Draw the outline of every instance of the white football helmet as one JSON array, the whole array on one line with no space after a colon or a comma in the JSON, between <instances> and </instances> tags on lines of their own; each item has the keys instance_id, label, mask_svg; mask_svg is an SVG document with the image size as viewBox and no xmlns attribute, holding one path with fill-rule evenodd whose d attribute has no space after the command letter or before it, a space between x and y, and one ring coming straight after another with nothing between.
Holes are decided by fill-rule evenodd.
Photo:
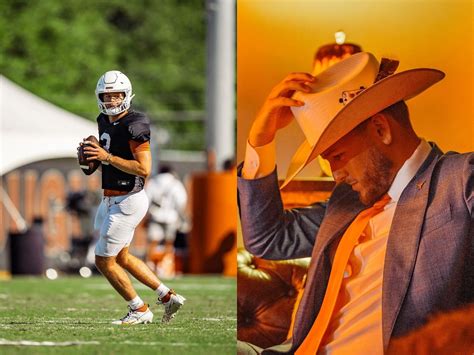
<instances>
[{"instance_id":1,"label":"white football helmet","mask_svg":"<svg viewBox=\"0 0 474 355\"><path fill-rule=\"evenodd\" d=\"M133 97L132 92L132 86L130 81L126 75L119 71L114 70L112 71L108 71L99 78L95 92L99 109L103 113L107 115L117 115L129 109ZM108 108L102 98L102 93L123 92L125 96L121 104L116 107L110 107Z\"/></svg>"}]
</instances>

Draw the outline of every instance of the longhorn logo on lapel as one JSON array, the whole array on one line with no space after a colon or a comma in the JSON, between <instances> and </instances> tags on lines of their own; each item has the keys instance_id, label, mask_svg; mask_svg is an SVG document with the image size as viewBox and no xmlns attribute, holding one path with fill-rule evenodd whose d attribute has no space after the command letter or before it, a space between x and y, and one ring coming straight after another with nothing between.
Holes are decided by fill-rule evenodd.
<instances>
[{"instance_id":1,"label":"longhorn logo on lapel","mask_svg":"<svg viewBox=\"0 0 474 355\"><path fill-rule=\"evenodd\" d=\"M424 181L418 182L416 185L416 186L418 190L421 190L424 185L426 181L425 179Z\"/></svg>"}]
</instances>

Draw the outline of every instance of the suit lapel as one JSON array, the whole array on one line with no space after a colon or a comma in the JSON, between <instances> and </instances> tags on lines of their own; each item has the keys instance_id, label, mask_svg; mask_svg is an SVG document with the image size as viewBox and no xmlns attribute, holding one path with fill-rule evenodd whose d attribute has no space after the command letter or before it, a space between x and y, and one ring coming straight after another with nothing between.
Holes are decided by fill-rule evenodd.
<instances>
[{"instance_id":1,"label":"suit lapel","mask_svg":"<svg viewBox=\"0 0 474 355\"><path fill-rule=\"evenodd\" d=\"M382 301L382 320L384 348L387 348L398 315L407 291L413 272L421 235L421 231L427 206L432 172L442 152L435 146L415 176L405 189L399 199L393 219L388 241L384 267Z\"/></svg>"},{"instance_id":2,"label":"suit lapel","mask_svg":"<svg viewBox=\"0 0 474 355\"><path fill-rule=\"evenodd\" d=\"M316 240L315 248L313 250L313 258L315 253L320 253L336 239L337 237L342 235L343 233L354 219L363 209L368 208L359 201L358 194L352 190L349 185L344 185L340 188L345 192L339 196L330 203Z\"/></svg>"}]
</instances>

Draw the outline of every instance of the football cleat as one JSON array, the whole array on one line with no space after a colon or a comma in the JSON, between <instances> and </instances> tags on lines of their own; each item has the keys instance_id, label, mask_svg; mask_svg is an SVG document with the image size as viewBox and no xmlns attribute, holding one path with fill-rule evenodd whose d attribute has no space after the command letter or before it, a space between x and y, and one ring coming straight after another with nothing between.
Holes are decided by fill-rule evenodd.
<instances>
[{"instance_id":1,"label":"football cleat","mask_svg":"<svg viewBox=\"0 0 474 355\"><path fill-rule=\"evenodd\" d=\"M129 311L126 316L121 319L113 321L112 324L119 325L132 325L139 324L144 323L142 324L152 323L153 319L153 314L150 310L149 308L144 312L140 312L136 310L132 310L129 305Z\"/></svg>"},{"instance_id":2,"label":"football cleat","mask_svg":"<svg viewBox=\"0 0 474 355\"><path fill-rule=\"evenodd\" d=\"M165 323L169 322L170 320L174 318L176 314L183 305L186 300L182 295L176 294L174 290L170 290L171 295L170 299L166 302L164 302L160 299L158 299L157 303L158 305L162 305L165 307L165 311L162 318L162 322Z\"/></svg>"}]
</instances>

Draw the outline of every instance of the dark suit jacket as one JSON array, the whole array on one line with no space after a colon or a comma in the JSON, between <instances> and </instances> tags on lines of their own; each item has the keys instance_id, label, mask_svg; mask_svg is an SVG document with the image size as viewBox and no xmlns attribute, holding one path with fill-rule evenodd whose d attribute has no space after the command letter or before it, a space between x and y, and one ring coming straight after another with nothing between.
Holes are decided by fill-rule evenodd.
<instances>
[{"instance_id":1,"label":"dark suit jacket","mask_svg":"<svg viewBox=\"0 0 474 355\"><path fill-rule=\"evenodd\" d=\"M474 153L462 154L452 153L444 154L435 146L412 180L404 190L397 204L388 240L383 276L382 309L383 344L386 350L391 338L400 336L425 323L429 315L435 312L452 309L466 303L474 302L474 227L473 216L474 194ZM336 187L328 203L284 212L278 188L276 172L266 177L253 180L238 179L239 200L243 236L247 250L260 257L270 259L289 259L312 256L304 294L297 312L293 338L282 345L265 350L264 354L293 352L302 342L309 331L322 304L331 268L330 252L351 222L364 207L358 200L358 196L348 185L342 184Z\"/></svg>"}]
</instances>

